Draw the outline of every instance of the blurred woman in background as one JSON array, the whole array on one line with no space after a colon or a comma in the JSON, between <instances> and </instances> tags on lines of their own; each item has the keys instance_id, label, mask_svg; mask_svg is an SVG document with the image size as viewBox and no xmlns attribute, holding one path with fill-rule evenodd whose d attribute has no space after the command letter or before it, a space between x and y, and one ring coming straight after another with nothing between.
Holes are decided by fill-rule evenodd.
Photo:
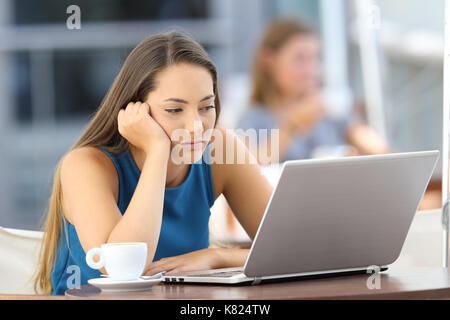
<instances>
[{"instance_id":1,"label":"blurred woman in background","mask_svg":"<svg viewBox=\"0 0 450 320\"><path fill-rule=\"evenodd\" d=\"M237 128L248 129L279 129L279 162L294 159L312 158L321 149L331 151L332 155L341 155L376 154L389 152L387 144L372 130L350 114L339 117L330 116L324 102L324 96L321 90L320 63L320 41L314 30L301 22L294 19L287 18L274 20L268 28L256 53L252 73L252 85L250 99L251 106L247 109L238 121Z\"/></svg>"}]
</instances>

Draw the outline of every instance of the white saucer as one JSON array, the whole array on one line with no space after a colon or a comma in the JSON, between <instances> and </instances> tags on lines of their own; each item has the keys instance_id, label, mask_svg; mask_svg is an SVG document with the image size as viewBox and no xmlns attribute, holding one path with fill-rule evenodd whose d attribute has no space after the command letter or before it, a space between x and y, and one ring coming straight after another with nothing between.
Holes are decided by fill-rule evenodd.
<instances>
[{"instance_id":1,"label":"white saucer","mask_svg":"<svg viewBox=\"0 0 450 320\"><path fill-rule=\"evenodd\" d=\"M153 285L157 284L163 280L163 277L154 278L150 279L144 279L140 278L135 280L127 281L121 281L113 280L107 277L103 277L99 278L96 278L88 280L88 283L106 292L118 292L135 291L139 291L150 290Z\"/></svg>"}]
</instances>

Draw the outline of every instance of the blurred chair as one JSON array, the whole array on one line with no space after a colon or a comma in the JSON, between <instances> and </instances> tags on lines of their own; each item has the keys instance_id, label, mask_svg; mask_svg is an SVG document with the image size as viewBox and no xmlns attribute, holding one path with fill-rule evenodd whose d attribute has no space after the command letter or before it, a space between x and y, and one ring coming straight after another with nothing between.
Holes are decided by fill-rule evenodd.
<instances>
[{"instance_id":1,"label":"blurred chair","mask_svg":"<svg viewBox=\"0 0 450 320\"><path fill-rule=\"evenodd\" d=\"M36 269L40 243L44 232L14 229L0 227L0 294L35 294L33 287L33 283L31 278Z\"/></svg>"}]
</instances>

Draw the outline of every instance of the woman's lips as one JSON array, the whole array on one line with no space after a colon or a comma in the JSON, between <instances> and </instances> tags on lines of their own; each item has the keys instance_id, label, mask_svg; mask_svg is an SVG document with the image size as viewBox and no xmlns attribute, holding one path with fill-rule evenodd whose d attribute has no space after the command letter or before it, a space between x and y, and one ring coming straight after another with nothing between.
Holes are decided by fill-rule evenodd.
<instances>
[{"instance_id":1,"label":"woman's lips","mask_svg":"<svg viewBox=\"0 0 450 320\"><path fill-rule=\"evenodd\" d=\"M192 149L190 150L199 148L203 145L203 141L197 141L195 142L188 142L182 143L180 144L184 147L185 147Z\"/></svg>"}]
</instances>

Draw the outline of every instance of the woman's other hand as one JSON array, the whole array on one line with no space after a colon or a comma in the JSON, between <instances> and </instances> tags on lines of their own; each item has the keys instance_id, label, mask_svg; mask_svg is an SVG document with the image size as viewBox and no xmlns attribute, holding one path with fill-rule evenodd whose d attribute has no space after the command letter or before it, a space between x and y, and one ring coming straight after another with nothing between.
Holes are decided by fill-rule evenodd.
<instances>
[{"instance_id":1,"label":"woman's other hand","mask_svg":"<svg viewBox=\"0 0 450 320\"><path fill-rule=\"evenodd\" d=\"M284 125L289 131L293 133L299 132L307 132L317 124L323 117L325 113L323 101L321 96L317 93L311 93L306 97L299 102L290 107L288 107L284 116Z\"/></svg>"},{"instance_id":2,"label":"woman's other hand","mask_svg":"<svg viewBox=\"0 0 450 320\"><path fill-rule=\"evenodd\" d=\"M208 248L195 251L185 254L161 259L152 263L144 275L154 275L163 271L166 271L166 275L172 274L180 272L195 271L213 269L218 268L220 264L220 255L218 252L219 248Z\"/></svg>"}]
</instances>

